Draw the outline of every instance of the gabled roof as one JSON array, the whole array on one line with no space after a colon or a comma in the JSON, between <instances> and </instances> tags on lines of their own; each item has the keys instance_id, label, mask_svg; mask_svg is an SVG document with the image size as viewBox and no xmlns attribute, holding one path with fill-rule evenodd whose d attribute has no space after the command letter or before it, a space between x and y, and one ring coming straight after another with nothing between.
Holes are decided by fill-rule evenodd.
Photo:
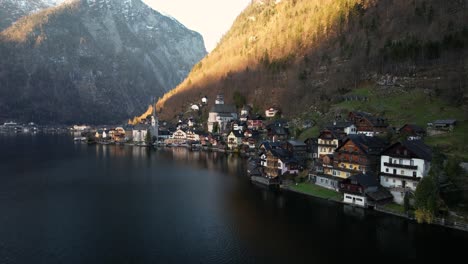
<instances>
[{"instance_id":1,"label":"gabled roof","mask_svg":"<svg viewBox=\"0 0 468 264\"><path fill-rule=\"evenodd\" d=\"M263 146L267 151L273 149L279 148L280 146L281 145L277 142L276 142L265 141L261 143L260 146L261 147Z\"/></svg>"},{"instance_id":2,"label":"gabled roof","mask_svg":"<svg viewBox=\"0 0 468 264\"><path fill-rule=\"evenodd\" d=\"M329 140L336 139L342 139L347 136L346 135L344 132L335 130L325 129L321 131L319 137L317 138ZM329 135L331 136L326 136Z\"/></svg>"},{"instance_id":3,"label":"gabled roof","mask_svg":"<svg viewBox=\"0 0 468 264\"><path fill-rule=\"evenodd\" d=\"M337 130L335 129L343 130L348 127L352 126L353 124L352 122L346 121L335 121L337 122L333 122L326 125L325 128L331 130Z\"/></svg>"},{"instance_id":4,"label":"gabled roof","mask_svg":"<svg viewBox=\"0 0 468 264\"><path fill-rule=\"evenodd\" d=\"M423 142L424 141L418 140L406 140L401 142L397 142L386 148L383 154L391 154L388 152L396 146L401 145L403 146L414 155L419 158L424 160L431 161L432 159L432 149Z\"/></svg>"},{"instance_id":5,"label":"gabled roof","mask_svg":"<svg viewBox=\"0 0 468 264\"><path fill-rule=\"evenodd\" d=\"M360 185L366 188L371 187L375 187L379 186L379 183L376 176L373 173L369 172L365 172L367 173L362 173L356 174L348 178L352 181L355 181Z\"/></svg>"},{"instance_id":6,"label":"gabled roof","mask_svg":"<svg viewBox=\"0 0 468 264\"><path fill-rule=\"evenodd\" d=\"M379 154L384 150L386 146L385 142L381 139L377 137L370 137L360 134L356 135L349 135L345 141L338 147L336 151L337 151L349 141L351 140L355 145L365 153L368 154Z\"/></svg>"},{"instance_id":7,"label":"gabled roof","mask_svg":"<svg viewBox=\"0 0 468 264\"><path fill-rule=\"evenodd\" d=\"M400 131L406 127L407 127L412 130L416 133L425 133L425 129L417 125L413 124L406 124L402 126L399 130Z\"/></svg>"},{"instance_id":8,"label":"gabled roof","mask_svg":"<svg viewBox=\"0 0 468 264\"><path fill-rule=\"evenodd\" d=\"M232 130L230 134L232 133L236 138L243 138L244 136L245 135L241 132L243 131L237 130Z\"/></svg>"},{"instance_id":9,"label":"gabled roof","mask_svg":"<svg viewBox=\"0 0 468 264\"><path fill-rule=\"evenodd\" d=\"M385 119L381 117L375 116L371 114L366 112L355 111L350 113L350 114L354 114L356 117L365 119L369 121L373 126L378 127L387 127L388 125Z\"/></svg>"},{"instance_id":10,"label":"gabled roof","mask_svg":"<svg viewBox=\"0 0 468 264\"><path fill-rule=\"evenodd\" d=\"M304 142L296 140L289 140L287 141L290 145L295 146L302 146L306 147L306 144Z\"/></svg>"},{"instance_id":11,"label":"gabled roof","mask_svg":"<svg viewBox=\"0 0 468 264\"><path fill-rule=\"evenodd\" d=\"M446 120L437 120L432 123L435 125L455 125L457 121L456 119L448 119Z\"/></svg>"}]
</instances>

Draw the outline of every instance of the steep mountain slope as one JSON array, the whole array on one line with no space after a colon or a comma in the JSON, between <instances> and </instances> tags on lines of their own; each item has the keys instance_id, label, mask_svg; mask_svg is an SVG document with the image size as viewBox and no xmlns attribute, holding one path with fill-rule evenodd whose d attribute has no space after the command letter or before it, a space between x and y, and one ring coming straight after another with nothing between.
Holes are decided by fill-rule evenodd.
<instances>
[{"instance_id":1,"label":"steep mountain slope","mask_svg":"<svg viewBox=\"0 0 468 264\"><path fill-rule=\"evenodd\" d=\"M41 10L47 8L54 6L64 0L54 1L56 0L0 0L0 31L8 27L20 18L24 16L28 15Z\"/></svg>"},{"instance_id":2,"label":"steep mountain slope","mask_svg":"<svg viewBox=\"0 0 468 264\"><path fill-rule=\"evenodd\" d=\"M468 66L467 54L468 40L468 11L467 1L413 0L297 0L267 1L255 1L237 18L229 32L225 35L216 49L195 66L186 80L163 97L157 104L163 117L169 119L186 110L191 103L205 95L211 98L222 91L229 102L235 92L245 96L258 109L264 109L273 105L281 107L285 116L292 116L314 109L323 113L329 110L331 102L340 101L340 96L361 85L381 85L400 86L406 89L422 88L428 93L440 96L458 106L466 105Z\"/></svg>"},{"instance_id":3,"label":"steep mountain slope","mask_svg":"<svg viewBox=\"0 0 468 264\"><path fill-rule=\"evenodd\" d=\"M0 53L2 57L0 64L0 117L47 122L92 122L97 123L121 121L145 109L152 97L160 96L183 80L194 64L207 55L201 35L186 28L178 22L151 9L140 0L124 0L120 1L100 0L75 0L31 15L20 20L0 34Z\"/></svg>"}]
</instances>

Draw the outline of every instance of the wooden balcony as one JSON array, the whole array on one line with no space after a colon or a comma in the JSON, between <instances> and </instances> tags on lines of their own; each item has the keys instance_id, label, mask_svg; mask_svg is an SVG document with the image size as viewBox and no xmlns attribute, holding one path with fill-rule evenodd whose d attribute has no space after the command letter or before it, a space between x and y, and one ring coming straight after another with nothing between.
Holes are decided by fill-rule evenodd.
<instances>
[{"instance_id":1,"label":"wooden balcony","mask_svg":"<svg viewBox=\"0 0 468 264\"><path fill-rule=\"evenodd\" d=\"M393 163L384 162L384 165L388 167L400 168L404 169L417 170L417 166L411 165L405 165Z\"/></svg>"}]
</instances>

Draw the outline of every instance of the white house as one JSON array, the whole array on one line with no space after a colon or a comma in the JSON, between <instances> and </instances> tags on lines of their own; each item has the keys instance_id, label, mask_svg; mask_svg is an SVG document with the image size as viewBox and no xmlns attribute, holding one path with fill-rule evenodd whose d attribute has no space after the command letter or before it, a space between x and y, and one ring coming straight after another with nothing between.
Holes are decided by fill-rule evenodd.
<instances>
[{"instance_id":1,"label":"white house","mask_svg":"<svg viewBox=\"0 0 468 264\"><path fill-rule=\"evenodd\" d=\"M238 130L235 130L231 131L227 138L227 140L228 148L232 150L242 145L244 136L242 132Z\"/></svg>"},{"instance_id":2,"label":"white house","mask_svg":"<svg viewBox=\"0 0 468 264\"><path fill-rule=\"evenodd\" d=\"M389 189L393 193L395 203L402 204L405 192L408 191L415 191L420 180L427 175L430 169L432 157L432 149L419 140L406 140L408 141L398 142L392 145L383 152L381 157L380 172L380 179L381 185Z\"/></svg>"},{"instance_id":3,"label":"white house","mask_svg":"<svg viewBox=\"0 0 468 264\"><path fill-rule=\"evenodd\" d=\"M218 132L226 129L228 123L237 120L238 117L235 106L229 105L224 104L224 100L222 95L218 95L217 100L216 98L216 103L210 111L208 121L208 131L212 133L216 122L218 125Z\"/></svg>"},{"instance_id":4,"label":"white house","mask_svg":"<svg viewBox=\"0 0 468 264\"><path fill-rule=\"evenodd\" d=\"M188 131L186 134L186 140L191 142L200 141L200 135L193 131Z\"/></svg>"},{"instance_id":5,"label":"white house","mask_svg":"<svg viewBox=\"0 0 468 264\"><path fill-rule=\"evenodd\" d=\"M148 132L149 126L144 124L139 124L135 126L134 127L132 132L133 136L133 141L137 143L141 143L145 142L146 137Z\"/></svg>"},{"instance_id":6,"label":"white house","mask_svg":"<svg viewBox=\"0 0 468 264\"><path fill-rule=\"evenodd\" d=\"M279 111L277 108L274 108L272 107L266 110L265 111L265 116L269 118L275 117L276 115Z\"/></svg>"}]
</instances>

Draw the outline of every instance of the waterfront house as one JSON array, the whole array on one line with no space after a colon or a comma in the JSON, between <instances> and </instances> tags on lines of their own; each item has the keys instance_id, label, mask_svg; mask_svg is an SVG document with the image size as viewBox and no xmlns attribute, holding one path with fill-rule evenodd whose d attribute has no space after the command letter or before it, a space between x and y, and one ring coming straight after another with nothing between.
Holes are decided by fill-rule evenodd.
<instances>
[{"instance_id":1,"label":"waterfront house","mask_svg":"<svg viewBox=\"0 0 468 264\"><path fill-rule=\"evenodd\" d=\"M133 142L138 143L144 143L149 129L149 125L143 124L139 124L133 127L133 132L132 139L133 137Z\"/></svg>"},{"instance_id":2,"label":"waterfront house","mask_svg":"<svg viewBox=\"0 0 468 264\"><path fill-rule=\"evenodd\" d=\"M348 120L356 126L358 134L363 134L367 136L373 136L387 132L388 125L386 119L379 117L374 116L369 113L364 112L354 111L355 112L350 112L348 116Z\"/></svg>"},{"instance_id":3,"label":"waterfront house","mask_svg":"<svg viewBox=\"0 0 468 264\"><path fill-rule=\"evenodd\" d=\"M229 123L233 121L237 120L238 116L235 106L226 104L224 104L224 99L222 95L218 95L215 104L212 108L209 113L208 124L208 132L213 132L216 123L218 127L218 131L214 132L222 131L226 130Z\"/></svg>"},{"instance_id":4,"label":"waterfront house","mask_svg":"<svg viewBox=\"0 0 468 264\"><path fill-rule=\"evenodd\" d=\"M362 207L374 206L377 204L382 204L392 200L392 195L386 190L382 188L379 184L376 176L369 172L364 173L359 173L352 176L344 180L340 184L340 190L343 194L343 201L345 203Z\"/></svg>"},{"instance_id":5,"label":"waterfront house","mask_svg":"<svg viewBox=\"0 0 468 264\"><path fill-rule=\"evenodd\" d=\"M240 146L242 145L244 136L242 132L238 130L232 130L229 134L227 138L227 142L228 148L232 150L236 149Z\"/></svg>"},{"instance_id":6,"label":"waterfront house","mask_svg":"<svg viewBox=\"0 0 468 264\"><path fill-rule=\"evenodd\" d=\"M259 147L260 157L260 163L262 166L266 166L267 156L266 158L266 153L271 150L274 150L280 148L280 144L277 142L276 142L265 141L261 143Z\"/></svg>"},{"instance_id":7,"label":"waterfront house","mask_svg":"<svg viewBox=\"0 0 468 264\"><path fill-rule=\"evenodd\" d=\"M200 137L199 133L195 131L190 130L186 132L185 138L187 142L198 142L200 141Z\"/></svg>"},{"instance_id":8,"label":"waterfront house","mask_svg":"<svg viewBox=\"0 0 468 264\"><path fill-rule=\"evenodd\" d=\"M334 154L334 164L333 175L342 178L348 178L351 176L360 172L366 173L367 172L374 172L378 171L380 160L380 153L385 149L386 145L382 139L375 137L370 137L363 135L350 135L336 150Z\"/></svg>"},{"instance_id":9,"label":"waterfront house","mask_svg":"<svg viewBox=\"0 0 468 264\"><path fill-rule=\"evenodd\" d=\"M287 174L298 174L299 168L297 160L292 157L287 151L280 148L275 149L271 149L265 153L266 160L266 164L264 164L264 171L267 177L274 178Z\"/></svg>"},{"instance_id":10,"label":"waterfront house","mask_svg":"<svg viewBox=\"0 0 468 264\"><path fill-rule=\"evenodd\" d=\"M427 176L430 169L432 158L432 151L430 147L425 144L420 140L405 140L407 141L398 142L392 145L382 152L380 168L380 183L391 191L396 203L402 204L404 196L407 191L415 191L418 184L422 178Z\"/></svg>"}]
</instances>

